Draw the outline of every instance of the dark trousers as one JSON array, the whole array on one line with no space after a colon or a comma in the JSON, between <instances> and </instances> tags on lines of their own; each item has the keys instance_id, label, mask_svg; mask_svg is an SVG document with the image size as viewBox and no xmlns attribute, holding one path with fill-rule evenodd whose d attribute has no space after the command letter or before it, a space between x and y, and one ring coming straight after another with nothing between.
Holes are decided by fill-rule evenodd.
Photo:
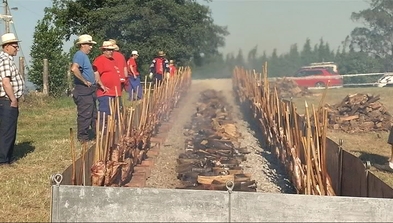
<instances>
[{"instance_id":1,"label":"dark trousers","mask_svg":"<svg viewBox=\"0 0 393 223\"><path fill-rule=\"evenodd\" d=\"M128 80L129 80L130 89L129 92L129 100L134 100L134 96L136 93L138 100L142 98L142 88L140 78L138 75L137 78L135 78L132 76L130 76Z\"/></svg>"},{"instance_id":2,"label":"dark trousers","mask_svg":"<svg viewBox=\"0 0 393 223\"><path fill-rule=\"evenodd\" d=\"M86 141L91 140L94 136L96 127L97 111L96 98L97 100L96 93L96 87L94 86L88 87L84 85L75 85L73 96L74 101L77 107L77 137L79 141Z\"/></svg>"},{"instance_id":3,"label":"dark trousers","mask_svg":"<svg viewBox=\"0 0 393 223\"><path fill-rule=\"evenodd\" d=\"M153 84L156 84L157 82L158 86L162 84L163 79L163 75L159 74L154 74Z\"/></svg>"},{"instance_id":4,"label":"dark trousers","mask_svg":"<svg viewBox=\"0 0 393 223\"><path fill-rule=\"evenodd\" d=\"M4 163L11 162L12 155L13 155L17 129L17 124L19 113L19 109L14 107L10 106L11 101L7 100L4 98L0 98L0 163Z\"/></svg>"}]
</instances>

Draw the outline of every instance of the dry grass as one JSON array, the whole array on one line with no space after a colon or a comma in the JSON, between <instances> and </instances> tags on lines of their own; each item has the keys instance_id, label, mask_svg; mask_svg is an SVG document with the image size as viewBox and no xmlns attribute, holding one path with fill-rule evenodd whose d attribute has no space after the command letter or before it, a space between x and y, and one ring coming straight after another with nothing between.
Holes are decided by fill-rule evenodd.
<instances>
[{"instance_id":1,"label":"dry grass","mask_svg":"<svg viewBox=\"0 0 393 223\"><path fill-rule=\"evenodd\" d=\"M339 130L330 130L327 136L338 143L339 139L343 139L343 148L348 151L357 156L364 161L369 161L372 163L385 164L390 156L390 145L387 144L388 132L379 132L359 133L351 134L343 132ZM368 87L366 88L352 88L330 89L328 90L325 103L334 104L341 102L347 94L368 93L375 95L380 95L380 101L392 115L393 113L393 105L391 98L393 94L393 88L389 88ZM294 98L293 100L297 107L299 114L304 113L304 103L306 100L308 104L314 104L314 106L318 106L322 96L322 90L313 90L314 95L300 98ZM386 182L393 188L393 174L378 171L373 168L372 171L380 178Z\"/></svg>"},{"instance_id":2,"label":"dry grass","mask_svg":"<svg viewBox=\"0 0 393 223\"><path fill-rule=\"evenodd\" d=\"M50 221L50 176L56 173L60 173L71 164L69 129L73 128L76 133L76 106L71 98L52 99L37 95L26 96L26 101L21 102L16 146L14 155L20 159L10 167L0 167L0 180L2 197L0 200L0 222L46 222ZM125 101L126 106L130 106L131 102ZM123 98L128 98L125 94Z\"/></svg>"},{"instance_id":3,"label":"dry grass","mask_svg":"<svg viewBox=\"0 0 393 223\"><path fill-rule=\"evenodd\" d=\"M21 102L15 155L20 159L10 167L0 167L0 179L2 199L0 199L0 222L19 221L36 222L49 221L50 199L50 176L55 173L61 172L69 165L71 161L69 153L69 128L76 128L76 108L71 98L67 98L54 100L40 96L28 96L25 102Z\"/></svg>"}]
</instances>

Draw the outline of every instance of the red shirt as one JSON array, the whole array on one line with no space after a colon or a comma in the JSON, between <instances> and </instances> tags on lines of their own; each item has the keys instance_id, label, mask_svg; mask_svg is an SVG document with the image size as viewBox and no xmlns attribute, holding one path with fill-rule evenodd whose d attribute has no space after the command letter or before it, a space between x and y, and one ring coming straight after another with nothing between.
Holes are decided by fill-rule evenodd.
<instances>
[{"instance_id":1,"label":"red shirt","mask_svg":"<svg viewBox=\"0 0 393 223\"><path fill-rule=\"evenodd\" d=\"M125 78L124 73L124 69L127 65L126 66L126 61L125 56L121 53L117 51L114 51L113 54L113 58L115 61L116 65L120 71L120 73L119 77L123 79Z\"/></svg>"},{"instance_id":2,"label":"red shirt","mask_svg":"<svg viewBox=\"0 0 393 223\"><path fill-rule=\"evenodd\" d=\"M169 65L170 76L173 77L176 73L177 70L175 66L173 65Z\"/></svg>"},{"instance_id":3,"label":"red shirt","mask_svg":"<svg viewBox=\"0 0 393 223\"><path fill-rule=\"evenodd\" d=\"M137 64L135 58L131 57L130 58L127 62L129 75L132 76L133 74L131 71L130 67L133 67L133 69L136 73L135 74L137 76L139 76L139 73L137 68Z\"/></svg>"},{"instance_id":4,"label":"red shirt","mask_svg":"<svg viewBox=\"0 0 393 223\"><path fill-rule=\"evenodd\" d=\"M99 73L102 82L105 87L109 88L109 90L108 91L104 93L102 89L97 89L97 97L106 96L116 96L116 90L115 90L117 87L117 96L121 96L122 91L121 84L119 76L119 73L122 71L117 68L114 58L108 58L103 55L100 55L94 60L93 65L93 69Z\"/></svg>"}]
</instances>

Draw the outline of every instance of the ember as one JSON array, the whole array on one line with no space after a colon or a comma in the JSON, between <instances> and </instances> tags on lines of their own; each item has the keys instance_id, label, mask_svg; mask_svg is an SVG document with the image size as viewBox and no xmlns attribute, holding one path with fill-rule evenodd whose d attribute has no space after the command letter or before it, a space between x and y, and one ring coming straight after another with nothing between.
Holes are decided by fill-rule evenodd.
<instances>
[{"instance_id":1,"label":"ember","mask_svg":"<svg viewBox=\"0 0 393 223\"><path fill-rule=\"evenodd\" d=\"M246 148L239 148L238 139L242 138L238 131L231 115L231 107L228 106L223 94L214 90L207 90L202 92L200 101L197 105L196 113L194 114L190 125L185 127L185 135L190 137L186 142L186 152L179 155L177 169L178 175L178 179L182 180L184 187L181 188L194 189L226 190L226 184L229 180L235 183L233 190L244 191L256 191L256 182L252 180L250 174L244 173L241 166L241 162L245 160L245 156L248 152Z\"/></svg>"}]
</instances>

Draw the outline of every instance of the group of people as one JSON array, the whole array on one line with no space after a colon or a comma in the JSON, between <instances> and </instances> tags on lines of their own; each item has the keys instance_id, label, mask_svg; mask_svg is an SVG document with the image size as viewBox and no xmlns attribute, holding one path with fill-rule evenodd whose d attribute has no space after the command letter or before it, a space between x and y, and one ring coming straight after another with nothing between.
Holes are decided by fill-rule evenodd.
<instances>
[{"instance_id":1,"label":"group of people","mask_svg":"<svg viewBox=\"0 0 393 223\"><path fill-rule=\"evenodd\" d=\"M97 110L106 115L110 115L110 100L122 95L123 89L129 92L129 100L141 100L143 96L140 74L138 68L137 58L139 57L138 51L133 50L129 59L126 60L115 40L111 39L103 42L100 48L102 53L91 63L87 55L89 54L92 48L97 42L93 41L92 36L85 34L78 37L77 45L80 49L74 54L71 69L74 75L74 83L73 98L77 108L77 127L78 131L77 136L79 141L84 142L89 141L95 133L95 129L97 116ZM177 71L175 66L173 60L169 61L165 58L165 52L159 51L157 55L153 60L150 66L150 72L149 77L154 83L161 84L163 80L174 76ZM98 106L95 102L98 101Z\"/></svg>"}]
</instances>

